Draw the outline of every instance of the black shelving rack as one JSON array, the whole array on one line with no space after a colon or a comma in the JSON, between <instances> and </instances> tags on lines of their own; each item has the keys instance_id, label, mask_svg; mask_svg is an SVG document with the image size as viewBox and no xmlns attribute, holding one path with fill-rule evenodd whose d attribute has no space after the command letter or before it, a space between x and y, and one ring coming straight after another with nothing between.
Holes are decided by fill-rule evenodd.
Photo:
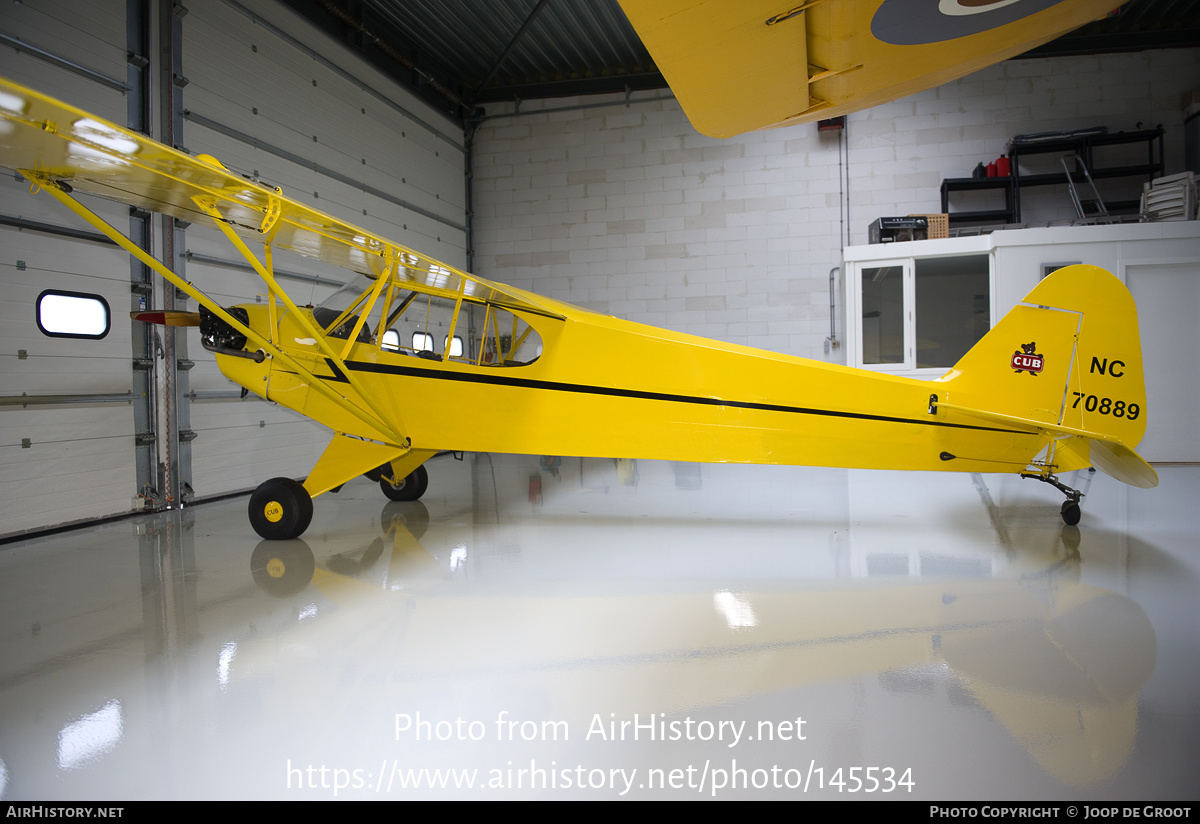
<instances>
[{"instance_id":1,"label":"black shelving rack","mask_svg":"<svg viewBox=\"0 0 1200 824\"><path fill-rule=\"evenodd\" d=\"M1021 175L1019 160L1037 155L1053 154L1062 155L1079 154L1094 180L1124 177L1144 177L1148 182L1164 172L1163 129L1161 125L1153 129L1145 129L1128 132L1087 134L1012 144L1008 147L1013 173L1008 177L978 178L950 178L943 180L941 188L941 211L948 213L950 225L972 225L982 223L1021 223L1021 189L1028 187L1066 184L1066 177L1063 171ZM1004 207L999 209L950 212L949 205L951 192L994 190L1004 193ZM1146 162L1129 165L1096 167L1096 150L1104 147L1146 143ZM1106 202L1110 214L1136 213L1140 205L1138 200ZM1075 170L1071 177L1077 184L1086 182L1083 170Z\"/></svg>"},{"instance_id":2,"label":"black shelving rack","mask_svg":"<svg viewBox=\"0 0 1200 824\"><path fill-rule=\"evenodd\" d=\"M983 223L1015 223L1019 221L1019 191L1016 185L1016 178L1012 176L985 178L952 178L944 179L941 186L941 211L947 213L950 225L973 225ZM949 209L949 200L951 192L976 191L982 190L1000 190L1004 196L1004 208L1000 209L963 211L954 212Z\"/></svg>"}]
</instances>

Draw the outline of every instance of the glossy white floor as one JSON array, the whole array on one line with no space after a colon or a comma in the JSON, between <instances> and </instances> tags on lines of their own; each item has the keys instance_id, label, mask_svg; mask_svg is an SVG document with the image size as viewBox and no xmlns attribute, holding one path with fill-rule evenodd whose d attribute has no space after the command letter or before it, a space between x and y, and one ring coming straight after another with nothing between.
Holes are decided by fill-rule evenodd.
<instances>
[{"instance_id":1,"label":"glossy white floor","mask_svg":"<svg viewBox=\"0 0 1200 824\"><path fill-rule=\"evenodd\" d=\"M261 543L247 525L245 498L0 546L0 799L555 797L1161 800L1195 798L1200 767L1200 551L1200 467L1160 467L1161 488L1143 492L1085 472L1064 479L1087 491L1080 527L1062 527L1056 491L1013 477L807 469L471 455L432 461L430 489L422 503L389 505L366 479L320 500L304 541Z\"/></svg>"}]
</instances>

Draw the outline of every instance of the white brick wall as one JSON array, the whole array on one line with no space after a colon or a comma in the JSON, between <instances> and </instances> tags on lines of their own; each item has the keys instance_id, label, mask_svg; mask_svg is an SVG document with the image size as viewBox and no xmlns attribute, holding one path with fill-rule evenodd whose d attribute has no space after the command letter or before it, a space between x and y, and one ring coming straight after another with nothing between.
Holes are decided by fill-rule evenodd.
<instances>
[{"instance_id":1,"label":"white brick wall","mask_svg":"<svg viewBox=\"0 0 1200 824\"><path fill-rule=\"evenodd\" d=\"M561 112L546 111L597 99L522 101L520 116L488 119L478 131L475 148L475 271L481 275L632 320L782 352L820 358L829 328L828 272L840 263L846 228L840 225L839 140L818 134L814 123L718 141L692 130L676 102L660 93L634 94L632 104ZM977 162L998 158L1012 134L1105 125L1112 131L1166 125L1168 173L1182 168L1181 94L1200 84L1200 48L1132 54L1011 61L926 92L850 116L848 130L850 243L865 243L868 224L878 216L939 211L941 178L968 176ZM1022 201L1026 222L1066 218L1073 213L1064 190L1033 192ZM511 113L502 106L491 106L488 115Z\"/></svg>"}]
</instances>

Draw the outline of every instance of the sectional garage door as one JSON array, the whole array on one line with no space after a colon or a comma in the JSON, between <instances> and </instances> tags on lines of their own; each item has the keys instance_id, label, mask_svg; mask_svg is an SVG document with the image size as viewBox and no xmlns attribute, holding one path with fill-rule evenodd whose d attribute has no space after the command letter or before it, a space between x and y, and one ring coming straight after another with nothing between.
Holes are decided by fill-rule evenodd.
<instances>
[{"instance_id":1,"label":"sectional garage door","mask_svg":"<svg viewBox=\"0 0 1200 824\"><path fill-rule=\"evenodd\" d=\"M213 154L232 170L283 188L285 193L331 214L462 267L466 263L465 159L462 129L272 0L192 4L184 15L170 3L62 1L11 5L0 22L0 75L134 128L138 96L145 93L157 108L166 105L162 85L171 77L175 118L149 117L144 130L189 152ZM247 489L272 476L304 477L330 438L317 424L241 393L220 374L194 329L169 348L162 329L129 321L129 309L164 306L164 288L46 195L30 196L28 183L5 176L0 191L0 536ZM176 270L224 304L260 300L265 288L215 230L199 224L171 226L155 215L131 216L127 208L97 201L89 204L116 227L132 231L162 260L168 234ZM45 289L98 296L111 308L111 329L102 340L49 337L38 328L34 303ZM282 283L299 303L317 302L350 274L296 257L275 256ZM170 15L170 26L161 25L160 10Z\"/></svg>"}]
</instances>

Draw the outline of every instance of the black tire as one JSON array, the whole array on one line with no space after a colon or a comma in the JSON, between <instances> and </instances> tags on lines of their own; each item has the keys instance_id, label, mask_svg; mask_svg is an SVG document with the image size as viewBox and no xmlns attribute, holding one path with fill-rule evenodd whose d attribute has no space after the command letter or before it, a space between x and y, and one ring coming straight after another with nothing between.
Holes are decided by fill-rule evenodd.
<instances>
[{"instance_id":1,"label":"black tire","mask_svg":"<svg viewBox=\"0 0 1200 824\"><path fill-rule=\"evenodd\" d=\"M262 483L250 497L248 511L251 525L260 536L269 540L286 540L299 537L307 528L311 521L313 510L312 500L302 484L290 478L275 478Z\"/></svg>"},{"instance_id":2,"label":"black tire","mask_svg":"<svg viewBox=\"0 0 1200 824\"><path fill-rule=\"evenodd\" d=\"M1078 524L1081 518L1081 509L1078 503L1068 500L1063 503L1061 510L1061 515L1065 524L1069 526L1074 526Z\"/></svg>"},{"instance_id":3,"label":"black tire","mask_svg":"<svg viewBox=\"0 0 1200 824\"><path fill-rule=\"evenodd\" d=\"M263 591L275 597L284 597L300 592L310 583L315 571L315 559L309 547L301 540L283 542L270 540L264 540L258 544L251 556L251 570L254 581Z\"/></svg>"},{"instance_id":4,"label":"black tire","mask_svg":"<svg viewBox=\"0 0 1200 824\"><path fill-rule=\"evenodd\" d=\"M424 494L428 486L428 474L423 464L417 468L397 484L393 485L385 478L379 479L380 486L386 496L392 501L416 501Z\"/></svg>"}]
</instances>

